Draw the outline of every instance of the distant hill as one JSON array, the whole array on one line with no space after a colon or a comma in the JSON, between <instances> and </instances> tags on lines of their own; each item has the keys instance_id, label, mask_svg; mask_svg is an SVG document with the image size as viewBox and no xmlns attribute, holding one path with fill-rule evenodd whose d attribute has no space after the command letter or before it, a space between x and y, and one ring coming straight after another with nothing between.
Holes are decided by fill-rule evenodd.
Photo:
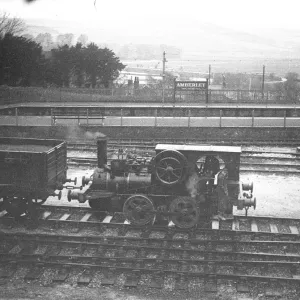
<instances>
[{"instance_id":1,"label":"distant hill","mask_svg":"<svg viewBox=\"0 0 300 300\"><path fill-rule=\"evenodd\" d=\"M25 20L28 24L28 33L35 36L40 33L49 32L55 37L59 34L64 33L73 33L76 41L76 37L83 33L88 35L90 41L110 45L114 45L115 51L119 51L121 46L127 44L131 44L140 45L144 44L153 45L171 45L177 48L182 49L181 58L197 56L211 58L209 59L232 57L237 58L241 57L260 58L297 58L300 50L300 32L293 30L281 29L273 30L256 30L244 31L237 29L231 29L210 23L205 23L200 20L191 20L189 24L183 23L178 23L176 27L171 26L160 26L159 31L155 30L136 35L124 28L109 27L105 28L88 28L89 24L72 24L64 21L44 20Z\"/></svg>"},{"instance_id":2,"label":"distant hill","mask_svg":"<svg viewBox=\"0 0 300 300\"><path fill-rule=\"evenodd\" d=\"M46 26L33 25L27 24L27 32L35 37L39 34L42 33L49 33L55 37L56 36L59 34L59 31L56 30Z\"/></svg>"}]
</instances>

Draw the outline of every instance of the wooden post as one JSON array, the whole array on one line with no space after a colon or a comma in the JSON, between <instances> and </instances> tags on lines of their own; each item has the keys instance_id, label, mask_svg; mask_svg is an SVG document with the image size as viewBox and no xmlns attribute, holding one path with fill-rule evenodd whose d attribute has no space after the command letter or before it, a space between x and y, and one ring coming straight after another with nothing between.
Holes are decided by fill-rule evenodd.
<instances>
[{"instance_id":1,"label":"wooden post","mask_svg":"<svg viewBox=\"0 0 300 300\"><path fill-rule=\"evenodd\" d=\"M219 126L221 129L222 125L222 116L223 112L224 111L220 110L220 115Z\"/></svg>"},{"instance_id":2,"label":"wooden post","mask_svg":"<svg viewBox=\"0 0 300 300\"><path fill-rule=\"evenodd\" d=\"M155 117L155 122L154 126L157 127L157 110L156 108L154 113Z\"/></svg>"},{"instance_id":3,"label":"wooden post","mask_svg":"<svg viewBox=\"0 0 300 300\"><path fill-rule=\"evenodd\" d=\"M18 126L18 109L16 106L15 111L15 116L16 122L16 126Z\"/></svg>"},{"instance_id":4,"label":"wooden post","mask_svg":"<svg viewBox=\"0 0 300 300\"><path fill-rule=\"evenodd\" d=\"M112 86L111 95L112 97L114 95L114 91Z\"/></svg>"},{"instance_id":5,"label":"wooden post","mask_svg":"<svg viewBox=\"0 0 300 300\"><path fill-rule=\"evenodd\" d=\"M284 128L286 128L286 110L284 110Z\"/></svg>"},{"instance_id":6,"label":"wooden post","mask_svg":"<svg viewBox=\"0 0 300 300\"><path fill-rule=\"evenodd\" d=\"M209 100L209 91L208 86L209 84L207 79L206 87L205 92L206 90L205 94L206 92L206 104L208 104Z\"/></svg>"},{"instance_id":7,"label":"wooden post","mask_svg":"<svg viewBox=\"0 0 300 300\"><path fill-rule=\"evenodd\" d=\"M51 122L51 126L55 125L53 123L53 108L50 109Z\"/></svg>"},{"instance_id":8,"label":"wooden post","mask_svg":"<svg viewBox=\"0 0 300 300\"><path fill-rule=\"evenodd\" d=\"M102 116L102 126L104 126L104 114L103 110L101 114Z\"/></svg>"},{"instance_id":9,"label":"wooden post","mask_svg":"<svg viewBox=\"0 0 300 300\"><path fill-rule=\"evenodd\" d=\"M254 127L254 110L252 110L252 127Z\"/></svg>"},{"instance_id":10,"label":"wooden post","mask_svg":"<svg viewBox=\"0 0 300 300\"><path fill-rule=\"evenodd\" d=\"M123 109L121 109L121 128L123 125Z\"/></svg>"},{"instance_id":11,"label":"wooden post","mask_svg":"<svg viewBox=\"0 0 300 300\"><path fill-rule=\"evenodd\" d=\"M265 75L265 65L263 65L263 69L262 84L262 90L261 88L262 92L262 99L264 99L264 89Z\"/></svg>"},{"instance_id":12,"label":"wooden post","mask_svg":"<svg viewBox=\"0 0 300 300\"><path fill-rule=\"evenodd\" d=\"M78 124L80 127L80 113L78 111Z\"/></svg>"},{"instance_id":13,"label":"wooden post","mask_svg":"<svg viewBox=\"0 0 300 300\"><path fill-rule=\"evenodd\" d=\"M89 125L89 110L87 107L86 113L87 125Z\"/></svg>"},{"instance_id":14,"label":"wooden post","mask_svg":"<svg viewBox=\"0 0 300 300\"><path fill-rule=\"evenodd\" d=\"M162 66L163 64L162 77L162 103L164 103L165 99L165 64L167 61L165 55L166 54L164 50L163 55L163 59L162 64L163 62Z\"/></svg>"},{"instance_id":15,"label":"wooden post","mask_svg":"<svg viewBox=\"0 0 300 300\"><path fill-rule=\"evenodd\" d=\"M176 99L175 101L176 89L176 76L174 79L174 83L173 96L173 103L175 104Z\"/></svg>"},{"instance_id":16,"label":"wooden post","mask_svg":"<svg viewBox=\"0 0 300 300\"><path fill-rule=\"evenodd\" d=\"M188 113L188 128L190 128L190 121L191 115L191 111L189 108Z\"/></svg>"}]
</instances>

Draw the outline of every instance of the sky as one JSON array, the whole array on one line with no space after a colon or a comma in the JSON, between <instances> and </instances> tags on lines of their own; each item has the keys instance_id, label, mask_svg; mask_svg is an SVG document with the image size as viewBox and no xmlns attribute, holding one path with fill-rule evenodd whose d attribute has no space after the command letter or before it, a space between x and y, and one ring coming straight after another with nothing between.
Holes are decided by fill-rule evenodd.
<instances>
[{"instance_id":1,"label":"sky","mask_svg":"<svg viewBox=\"0 0 300 300\"><path fill-rule=\"evenodd\" d=\"M0 9L9 13L13 16L19 17L23 19L46 19L64 21L76 26L103 28L105 26L109 26L112 28L126 28L134 26L138 32L158 30L163 27L175 27L184 24L188 24L192 26L198 22L208 22L230 28L236 28L244 30L248 30L252 28L275 28L300 29L300 20L299 16L300 2L295 0L287 0L283 1L275 0L211 0L153 0L149 1L137 0L116 0L112 1L106 0L37 0L29 4L22 0L0 0Z\"/></svg>"},{"instance_id":2,"label":"sky","mask_svg":"<svg viewBox=\"0 0 300 300\"><path fill-rule=\"evenodd\" d=\"M116 45L133 44L147 44L158 45L165 44L179 47L185 55L218 56L236 56L239 52L240 56L286 57L292 55L298 55L300 47L300 0L294 0L175 0L70 0L37 0L28 4L25 0L0 0L0 12L7 12L12 17L22 18L28 26L28 33L35 35L49 31L55 39L58 34L69 33L74 33L74 41L81 34L87 34L88 40L100 44Z\"/></svg>"}]
</instances>

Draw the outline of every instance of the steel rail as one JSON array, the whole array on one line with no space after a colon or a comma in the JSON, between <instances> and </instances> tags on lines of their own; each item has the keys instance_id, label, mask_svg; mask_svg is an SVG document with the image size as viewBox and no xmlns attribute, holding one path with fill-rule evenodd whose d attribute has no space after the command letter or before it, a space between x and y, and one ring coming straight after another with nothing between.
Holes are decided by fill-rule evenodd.
<instances>
[{"instance_id":1,"label":"steel rail","mask_svg":"<svg viewBox=\"0 0 300 300\"><path fill-rule=\"evenodd\" d=\"M175 228L174 226L169 226L168 222L156 223L153 225L138 226L124 223L125 218L121 212L112 215L107 212L99 211L95 211L88 207L75 207L63 206L43 205L37 209L38 217L33 221L25 217L18 221L8 215L3 215L0 219L0 223L4 225L15 226L19 225L24 226L51 226L58 228L61 226L68 226L74 230L80 231L84 228L89 228L97 231L112 228L118 229L121 233L127 230L143 230L143 234L146 235L156 231L161 231L169 234L186 233L186 229ZM248 236L252 237L267 236L279 238L283 239L286 238L300 239L299 229L300 225L300 219L294 218L281 218L270 216L243 216L235 215L232 220L200 220L199 227L188 230L191 237L196 234L203 233L226 236ZM260 228L266 230L266 222L269 227L269 231L261 231ZM282 226L286 229L283 232L277 225ZM241 230L243 226L252 230ZM212 229L213 223L218 227L216 229ZM64 218L64 214L68 214L68 219ZM75 220L72 217L74 213L77 216ZM109 222L104 221L109 216ZM77 217L80 213L80 218Z\"/></svg>"},{"instance_id":2,"label":"steel rail","mask_svg":"<svg viewBox=\"0 0 300 300\"><path fill-rule=\"evenodd\" d=\"M127 272L132 275L133 271L136 277L143 273L154 275L160 274L179 275L185 278L204 278L211 277L215 279L253 280L260 281L296 282L299 283L300 279L296 272L300 262L285 262L263 261L245 261L241 260L235 261L208 260L168 259L161 257L157 259L113 257L104 259L97 256L91 258L79 256L49 256L45 260L42 255L37 255L32 259L25 255L19 256L16 255L14 258L8 258L5 263L7 265L11 264L16 265L28 264L32 267L44 268L45 266L50 267L65 267L82 268L90 270L94 269L98 270L105 269L112 271L119 271L124 272L127 276ZM267 271L271 267L288 267L289 275L285 277L281 276L273 276L274 269L271 275L248 275L246 267L251 267L255 266L263 269L265 273L271 273ZM233 267L232 273L223 273L218 271L219 266ZM201 271L189 270L191 265L200 265L205 268ZM78 262L70 262L70 260L75 259L89 260L92 259L94 263ZM174 263L176 268L165 268L165 263ZM58 261L50 261L55 257ZM154 266L148 267L152 262Z\"/></svg>"},{"instance_id":3,"label":"steel rail","mask_svg":"<svg viewBox=\"0 0 300 300\"><path fill-rule=\"evenodd\" d=\"M120 252L130 251L132 247L130 248L125 245L115 245L114 250L119 247L118 255L108 257L99 253L104 251L98 251L97 255L86 255L82 256L81 254L52 254L46 251L45 254L29 253L35 249L26 249L18 253L0 252L0 263L6 263L9 259L25 257L34 257L38 259L47 258L47 260L54 259L75 259L90 260L93 262L98 259L101 260L111 260L111 259L140 261L141 260L152 262L159 260L163 257L165 261L174 262L184 261L188 263L193 263L218 262L221 264L228 262L233 262L239 264L263 264L267 265L272 263L283 266L299 266L300 262L300 255L291 254L256 253L246 252L220 251L200 250L196 253L202 255L203 259L194 259L188 258L188 254L195 255L196 250L182 250L180 254L183 256L179 258L168 258L168 255L164 253L151 258L141 256L141 252L148 250L154 253L153 249L145 247L136 249L135 247L133 250L140 250L135 257L125 257L124 255L120 256ZM180 252L180 249L169 249L168 253L173 253ZM107 251L107 249L112 250L107 245L101 249ZM211 257L220 257L221 259L214 259ZM160 250L159 248L155 248L156 252ZM54 250L51 252L59 252L59 250ZM87 250L83 246L82 249ZM76 250L80 252L80 248ZM252 259L258 259L256 260L250 260Z\"/></svg>"},{"instance_id":4,"label":"steel rail","mask_svg":"<svg viewBox=\"0 0 300 300\"><path fill-rule=\"evenodd\" d=\"M283 267L296 268L300 266L300 261L264 261L260 260L256 261L252 260L251 261L245 260L227 260L205 259L195 259L179 258L181 260L162 257L156 258L130 257L115 256L111 257L107 257L99 255L95 256L69 255L46 255L46 260L42 260L45 259L44 255L38 254L27 254L13 255L11 254L7 255L0 252L0 256L6 260L3 262L22 262L24 258L27 260L31 258L31 262L39 263L46 263L44 262L65 264L75 260L78 266L84 265L86 263L90 263L91 265L102 266L104 265L100 264L95 264L95 262L112 262L116 261L120 264L129 263L134 263L138 264L145 263L151 264L152 263L157 263L158 260L164 263L173 264L201 265L205 266L209 264L215 264L215 267L220 266L236 267L243 264L243 267L250 267L254 266L265 267L273 267L271 266ZM136 269L136 266L132 266L131 269ZM168 271L167 269L164 270Z\"/></svg>"},{"instance_id":5,"label":"steel rail","mask_svg":"<svg viewBox=\"0 0 300 300\"><path fill-rule=\"evenodd\" d=\"M110 266L105 265L101 264L82 264L67 262L55 262L28 260L18 260L19 264L20 263L28 264L32 266L34 264L40 267L48 266L49 267L73 267L87 269L107 269L111 271L120 271L125 273L129 271L132 274L131 272L137 272L149 274L154 275L160 274L181 275L187 278L195 278L193 277L208 279L211 277L216 280L217 279L236 280L240 280L244 281L251 280L266 282L270 281L274 282L275 281L289 283L300 283L300 276L290 277L279 277L258 275L236 274L217 273L205 272L195 272L179 270L171 270L159 268L138 267L138 266L131 267L127 267L121 266L116 264L116 260L112 259L110 260L114 261L114 265ZM11 263L16 263L16 261L12 260Z\"/></svg>"},{"instance_id":6,"label":"steel rail","mask_svg":"<svg viewBox=\"0 0 300 300\"><path fill-rule=\"evenodd\" d=\"M300 241L290 240L286 239L282 240L250 240L252 239L246 240L240 239L238 235L234 236L231 240L215 238L215 235L205 239L194 238L188 239L182 239L143 237L121 236L86 236L88 237L69 235L45 234L36 234L14 233L9 232L5 233L2 232L0 235L3 241L46 243L73 245L75 246L82 245L97 247L101 246L106 247L125 247L128 249L143 249L145 248L153 250L158 250L156 249L171 251L188 251L199 252L199 249L192 249L192 246L197 246L202 245L210 247L210 250L215 249L216 246L231 246L235 247L251 246L255 247L259 246L268 247L280 246L284 249L293 249L296 247L300 248ZM181 245L180 247L170 248L173 245Z\"/></svg>"}]
</instances>

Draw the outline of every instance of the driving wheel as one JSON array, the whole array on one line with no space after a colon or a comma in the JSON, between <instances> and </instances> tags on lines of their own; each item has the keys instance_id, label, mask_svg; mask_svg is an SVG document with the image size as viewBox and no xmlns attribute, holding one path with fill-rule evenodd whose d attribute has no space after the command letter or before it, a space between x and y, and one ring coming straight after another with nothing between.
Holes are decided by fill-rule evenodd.
<instances>
[{"instance_id":1,"label":"driving wheel","mask_svg":"<svg viewBox=\"0 0 300 300\"><path fill-rule=\"evenodd\" d=\"M136 225L141 225L139 226L145 225L150 223L153 224L155 220L154 204L153 204L152 200L147 197L144 195L133 195L128 198L125 202L123 208L123 212L126 218L131 224Z\"/></svg>"},{"instance_id":2,"label":"driving wheel","mask_svg":"<svg viewBox=\"0 0 300 300\"><path fill-rule=\"evenodd\" d=\"M199 211L195 200L194 200L190 197L187 196L183 197L179 197L173 200L170 205L169 210L171 214L171 220L177 227L182 228L191 228L197 225L199 217Z\"/></svg>"}]
</instances>

